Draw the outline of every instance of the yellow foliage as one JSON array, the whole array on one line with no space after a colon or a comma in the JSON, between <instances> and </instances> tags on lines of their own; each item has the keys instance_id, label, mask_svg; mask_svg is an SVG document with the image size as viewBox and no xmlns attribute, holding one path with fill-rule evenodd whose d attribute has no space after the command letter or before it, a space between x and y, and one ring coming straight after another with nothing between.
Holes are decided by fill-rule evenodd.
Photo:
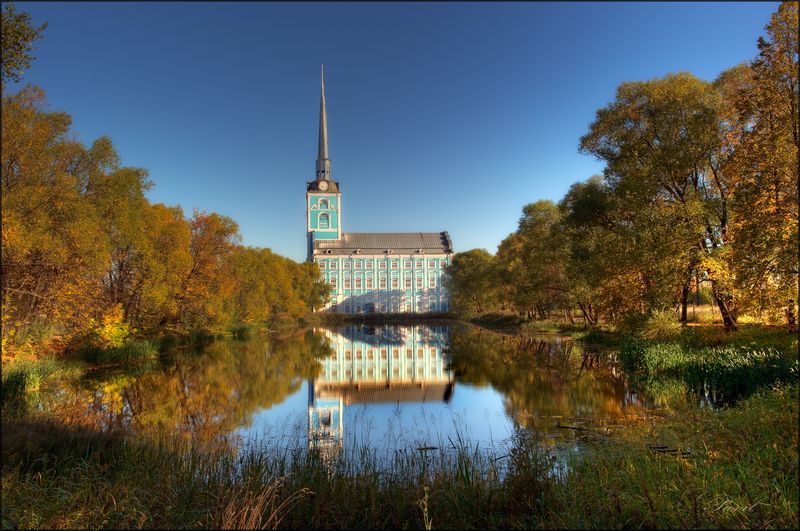
<instances>
[{"instance_id":1,"label":"yellow foliage","mask_svg":"<svg viewBox=\"0 0 800 531\"><path fill-rule=\"evenodd\" d=\"M125 342L135 331L124 319L124 313L121 305L117 305L107 312L98 323L95 319L90 319L89 339L92 345L105 349L121 347Z\"/></svg>"}]
</instances>

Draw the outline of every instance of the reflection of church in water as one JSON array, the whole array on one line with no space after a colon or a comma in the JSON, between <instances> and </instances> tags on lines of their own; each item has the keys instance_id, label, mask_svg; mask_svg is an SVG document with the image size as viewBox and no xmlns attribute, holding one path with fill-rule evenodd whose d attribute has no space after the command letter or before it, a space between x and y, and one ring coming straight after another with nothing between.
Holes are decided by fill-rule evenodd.
<instances>
[{"instance_id":1,"label":"reflection of church in water","mask_svg":"<svg viewBox=\"0 0 800 531\"><path fill-rule=\"evenodd\" d=\"M362 404L449 401L454 391L455 381L453 372L449 369L446 348L448 341L447 327L360 326L352 325L335 332L324 330L334 354L321 361L322 367L319 376L308 384L309 447L332 450L343 447L345 405Z\"/></svg>"}]
</instances>

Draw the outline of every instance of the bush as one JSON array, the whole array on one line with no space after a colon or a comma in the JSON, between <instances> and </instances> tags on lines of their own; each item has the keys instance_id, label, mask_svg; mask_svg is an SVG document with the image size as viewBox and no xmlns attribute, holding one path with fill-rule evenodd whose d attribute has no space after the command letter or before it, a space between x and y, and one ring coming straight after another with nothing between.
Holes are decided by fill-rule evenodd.
<instances>
[{"instance_id":1,"label":"bush","mask_svg":"<svg viewBox=\"0 0 800 531\"><path fill-rule=\"evenodd\" d=\"M641 331L641 336L646 339L663 341L674 339L680 336L682 328L681 324L676 318L675 314L670 310L656 310L646 320L643 325Z\"/></svg>"}]
</instances>

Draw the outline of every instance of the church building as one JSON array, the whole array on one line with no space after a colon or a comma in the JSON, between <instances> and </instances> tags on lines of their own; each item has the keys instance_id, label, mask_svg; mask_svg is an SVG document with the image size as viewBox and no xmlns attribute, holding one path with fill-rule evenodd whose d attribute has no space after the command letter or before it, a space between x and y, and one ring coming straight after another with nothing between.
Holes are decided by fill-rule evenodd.
<instances>
[{"instance_id":1,"label":"church building","mask_svg":"<svg viewBox=\"0 0 800 531\"><path fill-rule=\"evenodd\" d=\"M331 179L331 162L328 155L328 135L323 73L321 92L318 153L315 180L307 183L306 205L307 209L307 259L318 264L324 279L331 287L331 295L328 305L320 310L342 313L423 313L448 311L449 302L443 279L446 267L452 261L453 245L447 232L380 233L344 232L342 224L342 197L340 183Z\"/></svg>"}]
</instances>

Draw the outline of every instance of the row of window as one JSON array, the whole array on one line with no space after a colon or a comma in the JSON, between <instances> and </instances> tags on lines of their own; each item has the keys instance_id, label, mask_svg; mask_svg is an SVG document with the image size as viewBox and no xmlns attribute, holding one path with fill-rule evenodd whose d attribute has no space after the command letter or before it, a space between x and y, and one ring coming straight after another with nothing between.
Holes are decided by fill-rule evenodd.
<instances>
[{"instance_id":1,"label":"row of window","mask_svg":"<svg viewBox=\"0 0 800 531\"><path fill-rule=\"evenodd\" d=\"M378 303L369 303L362 305L350 300L347 300L331 306L331 310L337 312L370 313L386 313L390 311L395 314L401 311L409 313L414 312L411 300L406 302L402 305L397 301L392 301L390 305L385 301ZM424 303L418 302L416 312L426 311L447 311L447 301L430 301L426 308Z\"/></svg>"},{"instance_id":2,"label":"row of window","mask_svg":"<svg viewBox=\"0 0 800 531\"><path fill-rule=\"evenodd\" d=\"M373 277L368 277L362 281L362 277L357 277L352 280L353 290L365 289L369 290L374 289ZM378 289L387 289L387 278L383 276L378 279ZM429 276L428 281L428 288L437 288L437 277L433 276ZM404 289L412 289L412 278L409 276L405 276L403 285ZM424 279L421 277L416 277L414 287L421 290L424 286ZM391 277L391 289L399 289L399 279L396 277ZM351 277L345 277L343 281L343 289L351 289ZM337 287L337 279L334 275L328 278L328 282L332 287Z\"/></svg>"},{"instance_id":3,"label":"row of window","mask_svg":"<svg viewBox=\"0 0 800 531\"><path fill-rule=\"evenodd\" d=\"M388 360L389 349L386 347L377 348L367 347L366 349L360 348L355 349L355 360L359 361L364 359L364 351L366 351L366 360L370 361L375 358L375 353L379 350L381 360ZM419 346L416 350L417 358L423 358L427 351L431 357L436 358L440 356L440 351L436 346L427 348ZM399 359L403 350L405 351L405 357L410 360L414 357L414 348L394 348L392 351L392 359ZM349 348L344 350L343 359L349 362L353 357L353 350ZM339 358L339 353L335 351L329 359L335 361Z\"/></svg>"},{"instance_id":4,"label":"row of window","mask_svg":"<svg viewBox=\"0 0 800 531\"><path fill-rule=\"evenodd\" d=\"M389 367L385 366L376 371L373 367L367 367L365 372L363 367L359 365L355 366L355 373L352 367L343 367L341 375L337 367L332 367L328 369L329 374L324 380L339 380L342 375L346 380L350 380L355 377L357 381L363 380L364 376L369 380L376 378L385 379L399 379L405 377L414 381L415 374L418 379L423 380L427 378L443 378L445 373L444 366L440 363L435 366L430 367L423 365L417 366L415 371L413 366L409 365L404 368L397 366L392 366L392 378L389 377Z\"/></svg>"},{"instance_id":5,"label":"row of window","mask_svg":"<svg viewBox=\"0 0 800 531\"><path fill-rule=\"evenodd\" d=\"M343 269L354 269L358 270L362 269L373 269L374 264L373 260L352 260L344 259L342 266ZM412 269L412 262L414 269L422 269L424 266L424 261L420 259L415 260L407 259L403 259L403 269ZM317 260L321 269L337 269L337 260ZM388 260L390 268L394 270L399 269L400 263L399 259ZM387 269L387 259L378 259L378 269ZM427 264L429 269L435 269L437 266L437 259L428 259ZM442 267L447 265L446 260L442 260Z\"/></svg>"}]
</instances>

